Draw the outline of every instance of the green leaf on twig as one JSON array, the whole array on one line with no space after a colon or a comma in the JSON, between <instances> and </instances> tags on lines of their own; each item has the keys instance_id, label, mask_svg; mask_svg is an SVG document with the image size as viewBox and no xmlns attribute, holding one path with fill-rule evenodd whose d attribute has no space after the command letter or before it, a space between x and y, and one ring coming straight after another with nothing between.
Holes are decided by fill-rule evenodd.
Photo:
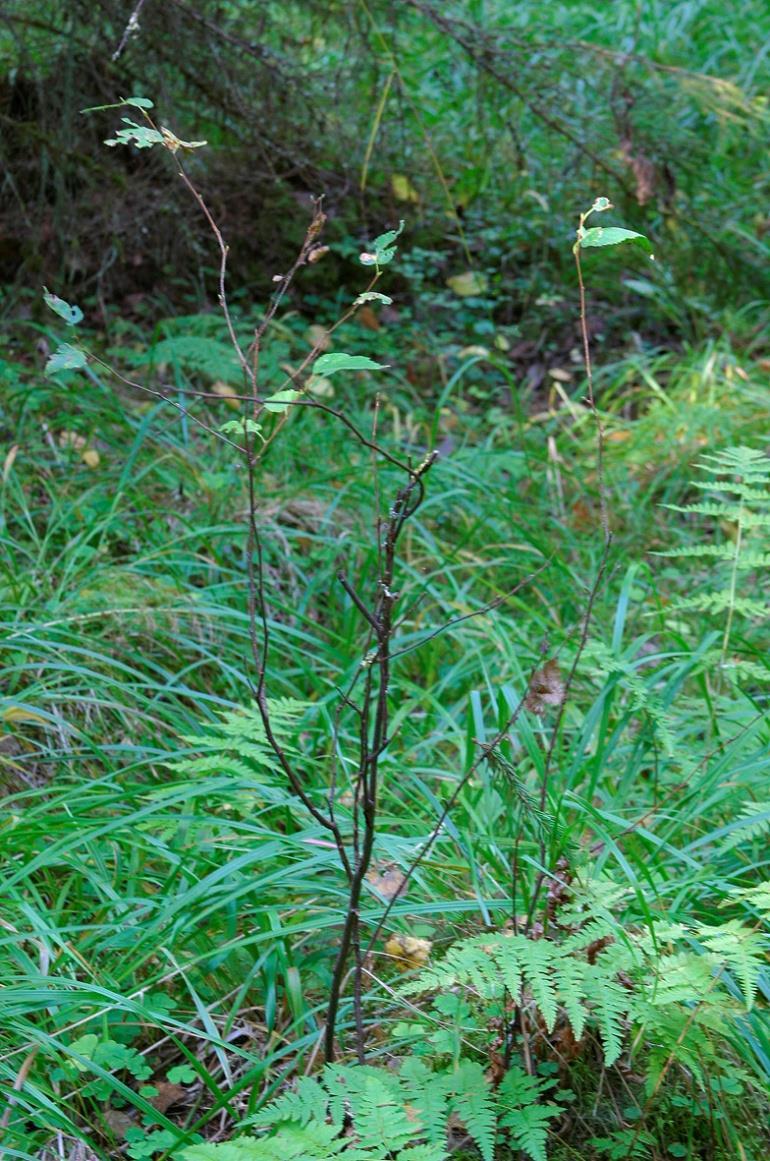
<instances>
[{"instance_id":1,"label":"green leaf on twig","mask_svg":"<svg viewBox=\"0 0 770 1161\"><path fill-rule=\"evenodd\" d=\"M87 357L84 351L69 344L65 343L60 345L47 361L44 374L49 375L60 371L80 369L86 365Z\"/></svg>"},{"instance_id":2,"label":"green leaf on twig","mask_svg":"<svg viewBox=\"0 0 770 1161\"><path fill-rule=\"evenodd\" d=\"M378 363L365 356L345 354L340 352L322 355L313 364L313 374L317 376L330 376L340 371L349 370L373 370L386 369L388 365Z\"/></svg>"},{"instance_id":3,"label":"green leaf on twig","mask_svg":"<svg viewBox=\"0 0 770 1161\"><path fill-rule=\"evenodd\" d=\"M75 305L71 305L64 300L53 294L44 286L44 299L47 305L69 325L73 326L79 323L84 317L81 309Z\"/></svg>"},{"instance_id":4,"label":"green leaf on twig","mask_svg":"<svg viewBox=\"0 0 770 1161\"><path fill-rule=\"evenodd\" d=\"M578 243L581 248L613 246L626 242L633 242L641 246L652 255L652 247L649 241L643 234L620 227L592 227L584 232L578 239Z\"/></svg>"}]
</instances>

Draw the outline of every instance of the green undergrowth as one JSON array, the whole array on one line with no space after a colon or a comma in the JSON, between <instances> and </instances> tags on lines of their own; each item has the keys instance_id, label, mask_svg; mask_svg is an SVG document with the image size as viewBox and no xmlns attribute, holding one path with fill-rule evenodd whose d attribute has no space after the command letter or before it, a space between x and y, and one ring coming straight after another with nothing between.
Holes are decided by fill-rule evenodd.
<instances>
[{"instance_id":1,"label":"green undergrowth","mask_svg":"<svg viewBox=\"0 0 770 1161\"><path fill-rule=\"evenodd\" d=\"M0 563L2 858L0 1080L8 1095L1 1146L9 1157L46 1158L81 1141L97 1157L243 1161L283 1157L381 1158L383 1141L401 1161L438 1161L449 1147L467 1157L762 1157L770 1102L767 833L770 827L767 632L763 581L770 477L762 435L770 412L767 364L744 338L672 353L624 352L598 372L613 543L582 653L580 631L601 556L593 426L577 371L534 390L514 381L499 348L434 352L415 384L403 370L420 349L402 348L387 382L364 376L321 397L370 431L379 389L378 434L385 447L419 460L432 445L443 449L403 545L392 745L382 759L381 825L361 919L372 934L399 877L423 850L460 778L526 693L530 673L548 658L575 679L558 728L546 794L541 798L555 702L532 697L497 751L466 783L373 945L364 1004L370 1068L352 1065L352 1013L346 997L341 1018L342 1061L320 1072L319 1035L347 886L328 836L284 783L255 712L246 575L246 483L230 449L208 433L234 417L226 392L235 388L208 317L161 323L148 343L129 328L94 343L127 378L165 387L172 403L145 396L98 368L45 381L29 357L6 362ZM330 416L299 409L257 468L257 512L263 532L272 642L269 691L283 738L319 803L329 791L337 694L353 677L365 636L359 614L336 580L340 565L362 590L374 569L371 462ZM302 358L307 324L290 312L275 329L274 366ZM336 794L340 820L349 820L348 724L341 729ZM541 918L525 924L540 866L554 869ZM714 459L728 447L754 449L752 495L734 491L751 458ZM388 336L351 333L343 348L384 355ZM376 471L379 494L392 495L397 474L385 464Z\"/></svg>"}]
</instances>

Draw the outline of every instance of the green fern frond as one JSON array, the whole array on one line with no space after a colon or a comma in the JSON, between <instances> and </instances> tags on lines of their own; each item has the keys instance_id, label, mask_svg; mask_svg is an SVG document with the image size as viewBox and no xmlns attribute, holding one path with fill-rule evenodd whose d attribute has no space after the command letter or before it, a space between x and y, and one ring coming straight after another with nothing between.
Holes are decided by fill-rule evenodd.
<instances>
[{"instance_id":1,"label":"green fern frond","mask_svg":"<svg viewBox=\"0 0 770 1161\"><path fill-rule=\"evenodd\" d=\"M322 1123L332 1130L326 1137L328 1151L321 1156L337 1157L333 1147L338 1136L346 1145L343 1158L358 1158L362 1161L380 1161L386 1153L400 1161L440 1161L445 1157L450 1117L460 1120L482 1155L483 1161L492 1161L498 1116L495 1102L481 1064L463 1059L455 1070L431 1071L418 1057L406 1061L398 1073L379 1067L355 1065L326 1065L320 1077L300 1079L295 1090L284 1093L247 1122L251 1127L272 1129L270 1139L251 1142L261 1148L272 1143L277 1158L287 1132L307 1131ZM217 1154L211 1154L211 1161L220 1161Z\"/></svg>"},{"instance_id":2,"label":"green fern frond","mask_svg":"<svg viewBox=\"0 0 770 1161\"><path fill-rule=\"evenodd\" d=\"M670 608L676 611L693 611L704 612L717 615L732 609L737 612L751 618L763 619L770 615L770 606L764 603L741 597L733 597L729 591L697 595L693 597L680 599L672 602Z\"/></svg>"},{"instance_id":3,"label":"green fern frond","mask_svg":"<svg viewBox=\"0 0 770 1161\"><path fill-rule=\"evenodd\" d=\"M613 677L618 678L621 688L628 694L631 712L648 718L667 754L673 752L674 742L671 719L659 699L639 672L639 654L633 657L625 656L597 641L589 641L584 648L580 663L591 675L606 680Z\"/></svg>"},{"instance_id":4,"label":"green fern frond","mask_svg":"<svg viewBox=\"0 0 770 1161\"><path fill-rule=\"evenodd\" d=\"M559 991L561 1002L577 1042L582 1039L589 1013L584 1001L587 991L590 986L588 979L591 965L576 956L567 956L562 959L559 978L560 987Z\"/></svg>"},{"instance_id":5,"label":"green fern frond","mask_svg":"<svg viewBox=\"0 0 770 1161\"><path fill-rule=\"evenodd\" d=\"M229 342L202 335L175 335L158 342L145 353L135 356L133 361L136 365L166 363L179 366L188 371L201 372L215 379L220 378L225 380L236 377L239 369L232 346Z\"/></svg>"},{"instance_id":6,"label":"green fern frond","mask_svg":"<svg viewBox=\"0 0 770 1161\"><path fill-rule=\"evenodd\" d=\"M728 678L747 677L759 682L767 682L770 678L770 668L745 659L732 657L727 661L721 664L722 671Z\"/></svg>"},{"instance_id":7,"label":"green fern frond","mask_svg":"<svg viewBox=\"0 0 770 1161\"><path fill-rule=\"evenodd\" d=\"M602 1042L606 1066L614 1064L621 1054L625 1037L628 1029L629 1013L633 1001L629 990L618 979L616 975L603 971L586 978L584 994L587 1002L591 1007L592 1016L598 1027L599 1035ZM605 953L601 953L597 960L598 964Z\"/></svg>"},{"instance_id":8,"label":"green fern frond","mask_svg":"<svg viewBox=\"0 0 770 1161\"><path fill-rule=\"evenodd\" d=\"M691 951L678 951L652 960L650 965L649 986L645 991L645 1002L657 1007L664 1007L674 1005L690 1005L695 999L709 995L714 983L712 961L708 958Z\"/></svg>"},{"instance_id":9,"label":"green fern frond","mask_svg":"<svg viewBox=\"0 0 770 1161\"><path fill-rule=\"evenodd\" d=\"M719 479L719 481L690 481L690 486L702 491L712 492L716 490L733 494L739 497L744 501L757 502L764 502L770 499L770 491L763 488L754 487L751 483L746 483L739 481L728 481Z\"/></svg>"},{"instance_id":10,"label":"green fern frond","mask_svg":"<svg viewBox=\"0 0 770 1161\"><path fill-rule=\"evenodd\" d=\"M731 544L726 545L695 545L651 553L651 555L674 559L705 558L721 559L731 561L735 556L735 547Z\"/></svg>"},{"instance_id":11,"label":"green fern frond","mask_svg":"<svg viewBox=\"0 0 770 1161\"><path fill-rule=\"evenodd\" d=\"M525 946L522 947L522 966L533 998L542 1015L549 1033L553 1031L558 1013L557 985L558 973L553 972L557 962L562 967L562 957L555 946L544 940L527 940L522 936Z\"/></svg>"},{"instance_id":12,"label":"green fern frond","mask_svg":"<svg viewBox=\"0 0 770 1161\"><path fill-rule=\"evenodd\" d=\"M760 800L762 801L745 803L736 819L731 823L720 843L718 849L720 854L730 852L737 846L741 846L756 839L763 838L770 830L770 800Z\"/></svg>"},{"instance_id":13,"label":"green fern frond","mask_svg":"<svg viewBox=\"0 0 770 1161\"><path fill-rule=\"evenodd\" d=\"M251 779L258 778L258 774L249 766L235 758L217 752L200 758L182 759L164 763L168 769L194 777L212 774L226 775L235 778ZM272 765L264 754L260 754L258 761L267 765Z\"/></svg>"},{"instance_id":14,"label":"green fern frond","mask_svg":"<svg viewBox=\"0 0 770 1161\"><path fill-rule=\"evenodd\" d=\"M383 1070L373 1070L378 1075L367 1074L363 1076L360 1089L356 1092L349 1083L346 1087L346 1094L355 1104L354 1130L359 1141L367 1147L377 1147L387 1142L390 1150L402 1149L417 1137L421 1126L410 1118L403 1098L397 1087L393 1089L387 1082L387 1073ZM363 1070L357 1069L352 1072L356 1080Z\"/></svg>"},{"instance_id":15,"label":"green fern frond","mask_svg":"<svg viewBox=\"0 0 770 1161\"><path fill-rule=\"evenodd\" d=\"M449 1103L451 1110L460 1120L478 1148L484 1161L493 1161L496 1130L496 1110L482 1066L474 1061L462 1060L452 1076Z\"/></svg>"},{"instance_id":16,"label":"green fern frond","mask_svg":"<svg viewBox=\"0 0 770 1161\"><path fill-rule=\"evenodd\" d=\"M743 552L737 560L737 567L742 570L746 570L762 568L770 566L770 554L763 552Z\"/></svg>"},{"instance_id":17,"label":"green fern frond","mask_svg":"<svg viewBox=\"0 0 770 1161\"><path fill-rule=\"evenodd\" d=\"M765 935L745 926L737 920L731 920L719 926L699 925L696 929L696 934L715 959L736 976L744 996L747 1008L751 1009L755 1000L760 976L768 963L768 942Z\"/></svg>"},{"instance_id":18,"label":"green fern frond","mask_svg":"<svg viewBox=\"0 0 770 1161\"><path fill-rule=\"evenodd\" d=\"M704 453L702 459L696 466L706 471L725 474L732 473L747 478L757 479L770 483L770 458L763 452L743 446L726 448L713 453Z\"/></svg>"},{"instance_id":19,"label":"green fern frond","mask_svg":"<svg viewBox=\"0 0 770 1161\"><path fill-rule=\"evenodd\" d=\"M700 1008L675 1004L660 1007L650 1006L645 1010L641 1005L637 1014L646 1041L650 1048L646 1061L646 1085L648 1092L654 1092L664 1069L668 1069L672 1059L689 1072L703 1090L708 1087L708 1077L719 1072L723 1051L720 1040L727 1030L726 1023L707 1004Z\"/></svg>"},{"instance_id":20,"label":"green fern frond","mask_svg":"<svg viewBox=\"0 0 770 1161\"><path fill-rule=\"evenodd\" d=\"M302 1077L298 1080L296 1089L286 1091L248 1122L256 1126L271 1126L284 1122L290 1122L303 1126L311 1122L323 1122L326 1118L329 1101L328 1095L315 1079Z\"/></svg>"},{"instance_id":21,"label":"green fern frond","mask_svg":"<svg viewBox=\"0 0 770 1161\"><path fill-rule=\"evenodd\" d=\"M705 502L693 504L681 505L667 504L663 505L666 509L685 514L695 514L711 516L720 519L726 519L735 520L740 514L740 506L714 502Z\"/></svg>"},{"instance_id":22,"label":"green fern frond","mask_svg":"<svg viewBox=\"0 0 770 1161\"><path fill-rule=\"evenodd\" d=\"M191 1145L174 1155L185 1161L382 1161L385 1145L381 1143L377 1148L362 1148L340 1133L337 1127L321 1122L304 1126L285 1125L277 1136L263 1139L240 1137L227 1143ZM444 1161L447 1155L445 1149L432 1146L413 1146L402 1150L388 1149L390 1156L396 1161Z\"/></svg>"},{"instance_id":23,"label":"green fern frond","mask_svg":"<svg viewBox=\"0 0 770 1161\"><path fill-rule=\"evenodd\" d=\"M339 1129L322 1121L305 1127L291 1125L284 1128L279 1137L264 1139L240 1137L226 1143L208 1143L189 1146L179 1152L178 1156L185 1161L302 1161L316 1159L327 1161L339 1157L347 1142L340 1137Z\"/></svg>"},{"instance_id":24,"label":"green fern frond","mask_svg":"<svg viewBox=\"0 0 770 1161\"><path fill-rule=\"evenodd\" d=\"M770 924L770 879L750 888L733 888L730 893L731 898L744 902L760 913L763 918ZM764 803L764 809L769 813L766 822L766 826L770 826L770 804ZM721 901L720 906L728 906L731 899Z\"/></svg>"},{"instance_id":25,"label":"green fern frond","mask_svg":"<svg viewBox=\"0 0 770 1161\"><path fill-rule=\"evenodd\" d=\"M405 1091L409 1093L409 1109L423 1127L423 1135L430 1145L446 1145L449 1092L449 1077L439 1073L435 1073L418 1057L414 1056L406 1060L402 1066L400 1073L401 1080L405 1086Z\"/></svg>"},{"instance_id":26,"label":"green fern frond","mask_svg":"<svg viewBox=\"0 0 770 1161\"><path fill-rule=\"evenodd\" d=\"M521 1069L513 1066L504 1076L497 1093L498 1106L501 1112L500 1121L501 1128L508 1130L514 1146L524 1152L533 1161L547 1161L546 1147L550 1122L564 1111L562 1107L551 1102L543 1103L542 1097L554 1082L530 1076Z\"/></svg>"},{"instance_id":27,"label":"green fern frond","mask_svg":"<svg viewBox=\"0 0 770 1161\"><path fill-rule=\"evenodd\" d=\"M451 948L442 962L424 969L417 978L406 983L402 990L407 995L431 989L470 988L482 999L490 1000L499 996L505 988L516 1004L534 1003L550 1033L555 1026L559 1011L563 1010L578 1040L589 1021L598 1027L608 1062L620 1054L626 1019L631 1003L629 993L617 981L618 972L630 966L632 954L626 945L614 944L604 950L590 963L584 954L591 941L581 932L559 944L545 939L534 940L524 936L495 933L460 941Z\"/></svg>"},{"instance_id":28,"label":"green fern frond","mask_svg":"<svg viewBox=\"0 0 770 1161\"><path fill-rule=\"evenodd\" d=\"M260 778L254 766L275 770L277 763L275 755L268 742L260 713L255 706L224 712L216 722L206 726L207 733L183 736L183 740L194 749L203 752L200 756L180 758L168 763L168 767L176 772L195 777L209 773L229 774L235 778L247 777ZM271 728L277 740L289 755L297 752L293 740L298 733L300 721L310 707L306 703L284 698L269 701Z\"/></svg>"}]
</instances>

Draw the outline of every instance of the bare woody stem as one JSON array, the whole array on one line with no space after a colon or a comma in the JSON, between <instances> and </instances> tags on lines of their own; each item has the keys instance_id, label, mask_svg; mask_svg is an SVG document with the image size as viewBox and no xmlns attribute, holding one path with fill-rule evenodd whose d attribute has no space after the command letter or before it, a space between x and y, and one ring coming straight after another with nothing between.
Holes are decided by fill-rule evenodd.
<instances>
[{"instance_id":1,"label":"bare woody stem","mask_svg":"<svg viewBox=\"0 0 770 1161\"><path fill-rule=\"evenodd\" d=\"M380 538L381 562L376 594L371 606L367 606L348 581L340 577L345 590L373 633L374 647L362 662L367 671L359 724L359 760L355 777L353 842L354 860L346 913L335 963L326 1015L324 1054L328 1063L336 1057L336 1027L349 956L354 953L353 998L357 1058L363 1063L365 1059L365 1034L362 1005L362 986L365 957L361 950L360 905L364 881L370 866L376 834L380 760L389 742L391 661L394 626L394 607L399 595L394 589L397 563L397 545L405 524L418 508L424 496L423 478L438 457L435 452L428 455L418 468L410 470L410 478L399 491L387 518L382 525Z\"/></svg>"}]
</instances>

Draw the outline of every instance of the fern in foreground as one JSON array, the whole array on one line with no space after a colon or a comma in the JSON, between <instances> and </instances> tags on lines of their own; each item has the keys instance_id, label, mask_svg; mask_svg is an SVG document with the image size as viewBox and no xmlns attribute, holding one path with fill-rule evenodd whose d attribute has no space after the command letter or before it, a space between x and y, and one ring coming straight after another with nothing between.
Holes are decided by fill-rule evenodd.
<instances>
[{"instance_id":1,"label":"fern in foreground","mask_svg":"<svg viewBox=\"0 0 770 1161\"><path fill-rule=\"evenodd\" d=\"M461 1124L485 1161L494 1161L496 1139L502 1133L532 1161L545 1161L548 1123L563 1112L561 1106L540 1100L554 1082L529 1076L518 1068L511 1069L494 1092L480 1063L463 1059L455 1070L432 1071L421 1059L413 1058L404 1062L399 1072L366 1066L327 1065L319 1078L302 1078L294 1091L285 1093L251 1120L255 1127L269 1127L273 1133L264 1139L241 1137L226 1145L195 1145L181 1152L185 1161L282 1161L286 1158L343 1158L347 1161L381 1161L386 1156L396 1161L441 1161L450 1156L448 1141L450 1126Z\"/></svg>"}]
</instances>

